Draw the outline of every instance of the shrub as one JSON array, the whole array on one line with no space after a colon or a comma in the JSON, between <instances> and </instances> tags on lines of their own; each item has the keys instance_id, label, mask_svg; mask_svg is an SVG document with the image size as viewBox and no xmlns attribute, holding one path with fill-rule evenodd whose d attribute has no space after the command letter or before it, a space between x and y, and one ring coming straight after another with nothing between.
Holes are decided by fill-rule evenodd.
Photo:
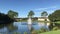
<instances>
[{"instance_id":1,"label":"shrub","mask_svg":"<svg viewBox=\"0 0 60 34\"><path fill-rule=\"evenodd\" d=\"M57 27L55 27L51 30L58 30L60 28Z\"/></svg>"},{"instance_id":2,"label":"shrub","mask_svg":"<svg viewBox=\"0 0 60 34\"><path fill-rule=\"evenodd\" d=\"M47 29L42 27L38 32L41 33L49 31Z\"/></svg>"},{"instance_id":3,"label":"shrub","mask_svg":"<svg viewBox=\"0 0 60 34\"><path fill-rule=\"evenodd\" d=\"M34 30L30 33L33 34L38 34L37 30Z\"/></svg>"}]
</instances>

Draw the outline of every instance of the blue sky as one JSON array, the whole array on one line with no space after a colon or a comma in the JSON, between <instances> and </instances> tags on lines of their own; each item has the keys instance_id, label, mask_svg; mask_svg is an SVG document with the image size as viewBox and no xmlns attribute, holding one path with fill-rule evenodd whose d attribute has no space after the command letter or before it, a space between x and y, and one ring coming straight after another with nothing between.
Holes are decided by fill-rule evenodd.
<instances>
[{"instance_id":1,"label":"blue sky","mask_svg":"<svg viewBox=\"0 0 60 34\"><path fill-rule=\"evenodd\" d=\"M7 14L8 10L12 10L18 12L19 14L18 18L19 17L27 17L28 13L30 10L34 11L35 14L34 17L40 17L41 14L40 13L44 11L45 11L49 12L47 13L50 14L55 11L55 10L60 9L60 0L0 0L0 12L3 13Z\"/></svg>"}]
</instances>

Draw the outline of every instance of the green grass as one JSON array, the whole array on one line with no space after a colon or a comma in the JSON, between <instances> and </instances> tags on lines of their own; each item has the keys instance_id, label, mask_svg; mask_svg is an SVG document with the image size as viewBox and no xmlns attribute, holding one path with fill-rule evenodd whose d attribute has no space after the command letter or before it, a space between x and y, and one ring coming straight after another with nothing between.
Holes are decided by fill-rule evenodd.
<instances>
[{"instance_id":1,"label":"green grass","mask_svg":"<svg viewBox=\"0 0 60 34\"><path fill-rule=\"evenodd\" d=\"M58 31L53 31L42 33L39 34L60 34L60 30L56 30Z\"/></svg>"},{"instance_id":2,"label":"green grass","mask_svg":"<svg viewBox=\"0 0 60 34\"><path fill-rule=\"evenodd\" d=\"M56 21L58 22L54 22L60 24L60 21Z\"/></svg>"}]
</instances>

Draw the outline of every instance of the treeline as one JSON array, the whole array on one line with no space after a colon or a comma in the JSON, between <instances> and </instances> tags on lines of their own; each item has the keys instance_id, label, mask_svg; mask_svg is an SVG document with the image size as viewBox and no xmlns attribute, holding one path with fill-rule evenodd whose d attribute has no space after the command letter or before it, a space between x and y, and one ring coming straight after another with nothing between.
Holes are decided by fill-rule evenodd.
<instances>
[{"instance_id":1,"label":"treeline","mask_svg":"<svg viewBox=\"0 0 60 34\"><path fill-rule=\"evenodd\" d=\"M48 13L45 11L44 10L41 14L42 17L46 17L48 15L48 17L51 22L60 21L60 10L56 10L51 14L49 16ZM7 14L0 13L0 21L3 20L8 21L10 18L10 20L13 19L15 19L13 18L18 16L18 13L12 10L9 10L7 13ZM27 16L32 18L35 14L32 10L31 10L28 14Z\"/></svg>"},{"instance_id":2,"label":"treeline","mask_svg":"<svg viewBox=\"0 0 60 34\"><path fill-rule=\"evenodd\" d=\"M11 10L9 10L7 14L1 13L0 14L0 24L8 24L14 22L14 15L15 17L17 13L18 15L18 13Z\"/></svg>"},{"instance_id":3,"label":"treeline","mask_svg":"<svg viewBox=\"0 0 60 34\"><path fill-rule=\"evenodd\" d=\"M13 22L13 18L12 20L8 15L1 13L0 14L0 24L8 24L12 22Z\"/></svg>"},{"instance_id":4,"label":"treeline","mask_svg":"<svg viewBox=\"0 0 60 34\"><path fill-rule=\"evenodd\" d=\"M55 10L53 13L48 16L48 17L52 23L53 22L60 21L60 10Z\"/></svg>"}]
</instances>

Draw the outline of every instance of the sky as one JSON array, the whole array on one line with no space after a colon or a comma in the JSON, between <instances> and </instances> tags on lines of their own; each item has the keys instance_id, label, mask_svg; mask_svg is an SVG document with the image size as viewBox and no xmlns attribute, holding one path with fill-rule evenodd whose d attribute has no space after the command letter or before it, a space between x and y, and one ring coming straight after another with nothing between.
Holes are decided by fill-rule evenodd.
<instances>
[{"instance_id":1,"label":"sky","mask_svg":"<svg viewBox=\"0 0 60 34\"><path fill-rule=\"evenodd\" d=\"M54 12L56 10L60 9L60 0L0 0L0 12L3 13L8 14L6 13L10 10L14 10L12 11L18 12L19 16L18 14L18 17L27 17L28 14L31 9L35 14L34 17L40 17L41 16L41 12L46 11L47 11L48 14L50 14Z\"/></svg>"}]
</instances>

